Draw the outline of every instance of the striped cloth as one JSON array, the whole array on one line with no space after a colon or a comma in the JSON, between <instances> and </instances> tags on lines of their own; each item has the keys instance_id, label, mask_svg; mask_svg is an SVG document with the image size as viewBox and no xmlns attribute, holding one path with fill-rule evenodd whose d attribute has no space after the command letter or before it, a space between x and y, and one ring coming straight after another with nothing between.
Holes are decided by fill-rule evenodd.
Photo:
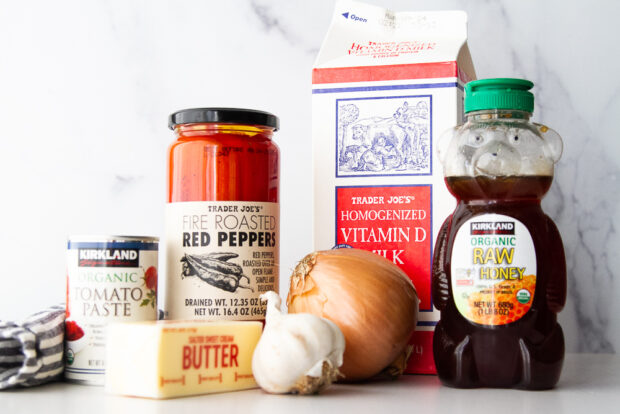
<instances>
[{"instance_id":1,"label":"striped cloth","mask_svg":"<svg viewBox=\"0 0 620 414\"><path fill-rule=\"evenodd\" d=\"M32 386L54 380L61 376L63 371L64 332L65 310L64 306L55 306L37 313L18 323L0 321L0 390L17 386Z\"/></svg>"}]
</instances>

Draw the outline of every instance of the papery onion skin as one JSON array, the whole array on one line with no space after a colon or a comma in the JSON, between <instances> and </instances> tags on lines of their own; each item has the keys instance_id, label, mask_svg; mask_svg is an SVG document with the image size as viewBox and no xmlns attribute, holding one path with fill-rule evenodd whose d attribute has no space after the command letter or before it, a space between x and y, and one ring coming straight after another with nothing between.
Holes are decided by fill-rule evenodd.
<instances>
[{"instance_id":1,"label":"papery onion skin","mask_svg":"<svg viewBox=\"0 0 620 414\"><path fill-rule=\"evenodd\" d=\"M298 264L292 276L287 302L289 313L310 313L333 321L344 333L346 345L343 364L340 369L345 381L358 381L370 378L378 374L403 354L417 323L418 301L416 290L408 276L396 265L375 253L358 249L337 249L310 253Z\"/></svg>"}]
</instances>

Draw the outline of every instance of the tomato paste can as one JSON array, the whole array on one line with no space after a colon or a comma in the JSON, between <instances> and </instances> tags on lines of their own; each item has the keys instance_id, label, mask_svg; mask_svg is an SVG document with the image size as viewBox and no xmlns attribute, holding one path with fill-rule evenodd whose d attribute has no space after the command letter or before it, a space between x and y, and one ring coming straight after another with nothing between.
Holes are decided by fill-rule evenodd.
<instances>
[{"instance_id":1,"label":"tomato paste can","mask_svg":"<svg viewBox=\"0 0 620 414\"><path fill-rule=\"evenodd\" d=\"M168 167L168 201L166 205L165 248L166 263L163 319L238 320L264 320L266 309L259 296L266 291L278 291L279 279L279 148L272 139L279 126L279 118L268 112L236 108L195 108L174 112L169 119L169 127L174 131L176 139L169 148Z\"/></svg>"},{"instance_id":2,"label":"tomato paste can","mask_svg":"<svg viewBox=\"0 0 620 414\"><path fill-rule=\"evenodd\" d=\"M91 385L104 385L105 361L106 331L108 324L116 322L155 320L157 315L158 238L137 236L75 236L69 238L67 256L67 284L65 342L65 377L68 381Z\"/></svg>"}]
</instances>

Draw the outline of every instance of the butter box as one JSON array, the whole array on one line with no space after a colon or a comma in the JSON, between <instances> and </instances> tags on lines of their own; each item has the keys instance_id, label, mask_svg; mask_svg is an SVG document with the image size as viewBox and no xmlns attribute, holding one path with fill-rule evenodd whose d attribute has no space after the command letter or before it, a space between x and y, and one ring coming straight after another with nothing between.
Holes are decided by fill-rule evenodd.
<instances>
[{"instance_id":1,"label":"butter box","mask_svg":"<svg viewBox=\"0 0 620 414\"><path fill-rule=\"evenodd\" d=\"M252 374L252 355L262 332L262 323L233 321L221 322L189 321L159 321L155 322L133 322L113 324L108 327L106 370L106 392L117 394L160 399L219 392L256 388L257 385Z\"/></svg>"},{"instance_id":2,"label":"butter box","mask_svg":"<svg viewBox=\"0 0 620 414\"><path fill-rule=\"evenodd\" d=\"M467 45L467 15L461 11L419 12L395 12L353 1L339 1L336 5L331 25L314 65L312 92L312 123L314 186L314 249L321 250L337 247L353 247L374 251L399 265L412 279L421 301L418 326L412 339L413 351L406 373L435 373L432 351L432 335L440 313L433 308L430 286L432 253L435 239L442 223L456 203L444 184L442 169L435 151L439 134L463 121L463 85L476 77Z\"/></svg>"}]
</instances>

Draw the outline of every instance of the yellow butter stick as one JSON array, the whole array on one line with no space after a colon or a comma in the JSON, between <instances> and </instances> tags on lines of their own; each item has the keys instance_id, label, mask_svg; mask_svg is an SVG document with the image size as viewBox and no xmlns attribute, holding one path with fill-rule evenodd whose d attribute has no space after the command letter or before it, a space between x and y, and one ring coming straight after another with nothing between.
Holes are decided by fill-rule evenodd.
<instances>
[{"instance_id":1,"label":"yellow butter stick","mask_svg":"<svg viewBox=\"0 0 620 414\"><path fill-rule=\"evenodd\" d=\"M159 321L155 322L137 322L113 324L108 327L106 370L106 392L117 394L160 399L246 389L257 387L252 372L252 356L262 331L262 324L258 322L248 322Z\"/></svg>"}]
</instances>

